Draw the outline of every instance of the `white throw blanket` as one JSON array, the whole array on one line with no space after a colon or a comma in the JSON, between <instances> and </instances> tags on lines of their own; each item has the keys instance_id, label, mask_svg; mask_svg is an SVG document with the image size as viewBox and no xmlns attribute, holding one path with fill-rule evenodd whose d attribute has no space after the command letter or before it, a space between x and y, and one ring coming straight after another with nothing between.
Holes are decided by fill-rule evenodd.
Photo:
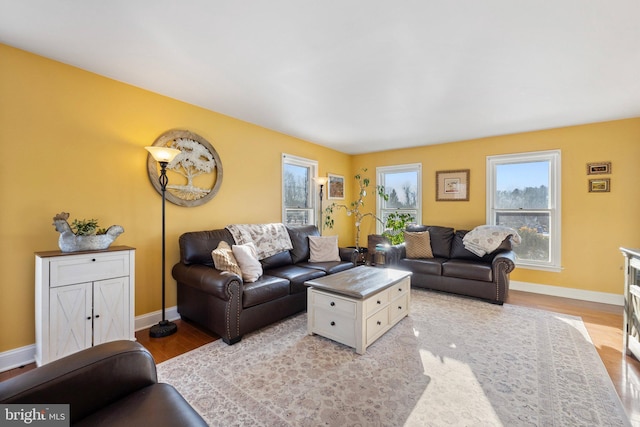
<instances>
[{"instance_id":1,"label":"white throw blanket","mask_svg":"<svg viewBox=\"0 0 640 427\"><path fill-rule=\"evenodd\" d=\"M232 224L225 227L232 235L236 243L240 245L252 242L256 245L258 257L260 260L276 254L293 248L288 232L283 223L274 223L270 224Z\"/></svg>"},{"instance_id":2,"label":"white throw blanket","mask_svg":"<svg viewBox=\"0 0 640 427\"><path fill-rule=\"evenodd\" d=\"M467 250L481 257L496 250L505 238L511 235L513 244L521 244L521 238L514 228L502 226L485 225L476 227L465 235L463 239L463 244Z\"/></svg>"}]
</instances>

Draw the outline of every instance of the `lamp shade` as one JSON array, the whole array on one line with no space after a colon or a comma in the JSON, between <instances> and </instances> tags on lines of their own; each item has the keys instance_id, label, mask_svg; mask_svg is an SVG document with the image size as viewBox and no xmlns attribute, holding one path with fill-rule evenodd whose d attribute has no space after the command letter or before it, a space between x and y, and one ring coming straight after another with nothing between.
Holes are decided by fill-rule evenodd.
<instances>
[{"instance_id":1,"label":"lamp shade","mask_svg":"<svg viewBox=\"0 0 640 427\"><path fill-rule=\"evenodd\" d=\"M317 177L313 180L319 185L326 185L327 181L328 183L328 178L326 177Z\"/></svg>"},{"instance_id":2,"label":"lamp shade","mask_svg":"<svg viewBox=\"0 0 640 427\"><path fill-rule=\"evenodd\" d=\"M153 157L157 162L165 162L170 163L177 155L181 153L180 150L167 147L155 146L148 146L144 149L148 150Z\"/></svg>"}]
</instances>

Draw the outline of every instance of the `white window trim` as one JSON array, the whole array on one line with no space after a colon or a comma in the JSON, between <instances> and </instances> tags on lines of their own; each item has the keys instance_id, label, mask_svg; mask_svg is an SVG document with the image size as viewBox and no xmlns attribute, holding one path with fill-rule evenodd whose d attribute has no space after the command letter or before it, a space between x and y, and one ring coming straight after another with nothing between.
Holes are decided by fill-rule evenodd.
<instances>
[{"instance_id":1,"label":"white window trim","mask_svg":"<svg viewBox=\"0 0 640 427\"><path fill-rule=\"evenodd\" d=\"M416 191L417 201L415 222L420 223L422 219L422 163L414 163L412 164L407 164L388 166L381 166L376 168L376 179L377 177L376 185L384 185L383 180L384 175L388 173L413 172L417 171L417 186ZM378 218L382 218L382 207L383 201L381 197L377 195L376 215ZM376 232L380 235L384 230L384 225L377 221L376 222Z\"/></svg>"},{"instance_id":2,"label":"white window trim","mask_svg":"<svg viewBox=\"0 0 640 427\"><path fill-rule=\"evenodd\" d=\"M319 194L315 192L316 187L315 183L318 177L318 161L305 158L284 153L282 153L281 174L281 212L282 222L286 224L286 210L284 202L285 187L284 176L284 168L285 164L291 164L306 167L310 167L311 171L310 176L310 192L312 200L312 219L311 223L320 228L319 221L320 217L318 216Z\"/></svg>"},{"instance_id":3,"label":"white window trim","mask_svg":"<svg viewBox=\"0 0 640 427\"><path fill-rule=\"evenodd\" d=\"M494 208L495 198L494 190L496 186L496 166L503 164L522 163L540 161L549 161L549 206L551 218L549 231L552 238L550 244L550 261L545 263L517 260L516 262L519 268L557 272L562 271L561 259L561 150L556 150L519 153L505 155L487 156L486 171L486 222L491 225L495 224Z\"/></svg>"}]
</instances>

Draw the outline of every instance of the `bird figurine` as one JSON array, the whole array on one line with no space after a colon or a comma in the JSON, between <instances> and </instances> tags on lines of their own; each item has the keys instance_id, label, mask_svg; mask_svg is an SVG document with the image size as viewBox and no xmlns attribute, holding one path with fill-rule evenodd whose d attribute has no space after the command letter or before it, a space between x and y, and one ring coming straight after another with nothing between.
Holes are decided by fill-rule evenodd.
<instances>
[{"instance_id":1,"label":"bird figurine","mask_svg":"<svg viewBox=\"0 0 640 427\"><path fill-rule=\"evenodd\" d=\"M118 225L113 225L107 229L104 234L78 235L73 232L71 227L67 221L70 213L62 212L54 216L53 223L56 229L60 234L58 244L62 252L72 252L94 250L100 250L107 249L124 230L122 226Z\"/></svg>"}]
</instances>

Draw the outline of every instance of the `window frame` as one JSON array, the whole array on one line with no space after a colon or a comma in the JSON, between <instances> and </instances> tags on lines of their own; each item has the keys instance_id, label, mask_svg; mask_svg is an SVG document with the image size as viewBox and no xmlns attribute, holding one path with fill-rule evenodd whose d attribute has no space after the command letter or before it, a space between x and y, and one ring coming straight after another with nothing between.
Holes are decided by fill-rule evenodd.
<instances>
[{"instance_id":1,"label":"window frame","mask_svg":"<svg viewBox=\"0 0 640 427\"><path fill-rule=\"evenodd\" d=\"M516 259L516 263L519 268L557 272L562 271L561 257L561 154L560 150L542 151L518 153L502 155L487 156L486 165L486 224L495 225L498 212L515 212L526 213L549 212L549 261L540 261ZM547 209L499 209L495 207L497 178L496 169L498 165L538 162L549 162L549 203Z\"/></svg>"},{"instance_id":2,"label":"window frame","mask_svg":"<svg viewBox=\"0 0 640 427\"><path fill-rule=\"evenodd\" d=\"M414 214L416 223L420 223L422 216L422 163L414 163L410 164L405 164L386 166L381 166L376 168L376 186L380 185L385 186L385 174L408 172L417 172L416 195L416 209L390 208L383 207L386 202L381 196L377 195L376 216L382 220L384 219L384 215L386 211L403 213L406 212ZM376 220L376 232L381 235L384 231L384 224Z\"/></svg>"},{"instance_id":3,"label":"window frame","mask_svg":"<svg viewBox=\"0 0 640 427\"><path fill-rule=\"evenodd\" d=\"M287 208L285 201L285 167L287 164L297 166L309 168L309 175L307 185L308 192L310 200L310 208L296 208L299 210L306 210L310 211L310 220L308 225L315 225L319 227L318 221L319 219L318 211L319 201L319 194L315 190L316 186L315 183L318 177L318 161L297 156L284 153L282 154L281 175L281 191L282 221L286 226L287 222L287 212L294 209Z\"/></svg>"}]
</instances>

